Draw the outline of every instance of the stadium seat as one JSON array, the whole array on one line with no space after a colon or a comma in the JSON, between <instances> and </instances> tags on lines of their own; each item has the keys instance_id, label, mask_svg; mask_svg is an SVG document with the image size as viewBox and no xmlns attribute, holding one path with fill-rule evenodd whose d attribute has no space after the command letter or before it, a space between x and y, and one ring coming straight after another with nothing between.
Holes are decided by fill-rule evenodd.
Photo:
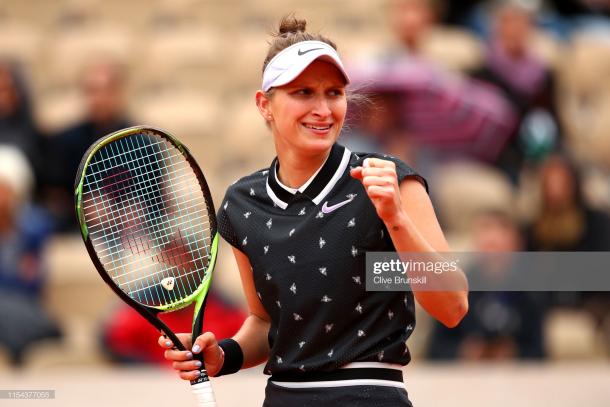
<instances>
[{"instance_id":1,"label":"stadium seat","mask_svg":"<svg viewBox=\"0 0 610 407\"><path fill-rule=\"evenodd\" d=\"M422 47L422 53L431 60L446 68L456 71L466 71L476 67L482 62L484 51L484 46L478 38L465 30L451 27L440 27L434 29L426 38Z\"/></svg>"},{"instance_id":2,"label":"stadium seat","mask_svg":"<svg viewBox=\"0 0 610 407\"><path fill-rule=\"evenodd\" d=\"M440 166L434 173L434 180L431 184L431 194L435 198L439 213L444 225L450 232L462 234L468 231L476 214L481 211L490 210L504 210L513 211L514 191L509 181L504 175L494 168L472 162L455 162Z\"/></svg>"},{"instance_id":3,"label":"stadium seat","mask_svg":"<svg viewBox=\"0 0 610 407\"><path fill-rule=\"evenodd\" d=\"M574 38L569 51L563 56L559 70L560 76L560 85L558 95L558 103L568 145L582 162L589 161L601 166L607 170L610 169L610 115L606 112L610 111L610 45L606 42L584 36Z\"/></svg>"},{"instance_id":4,"label":"stadium seat","mask_svg":"<svg viewBox=\"0 0 610 407\"><path fill-rule=\"evenodd\" d=\"M54 342L42 343L31 349L26 356L26 365L32 369L74 365L99 365L102 361L98 347L99 323L103 317L118 300L101 279L86 254L86 250L81 238L76 236L54 238L47 247L46 256L50 271L45 289L45 304L51 315L58 321L63 332L63 338L61 343Z\"/></svg>"},{"instance_id":5,"label":"stadium seat","mask_svg":"<svg viewBox=\"0 0 610 407\"><path fill-rule=\"evenodd\" d=\"M14 23L0 24L0 58L7 58L19 62L24 66L31 67L40 56L42 43L41 32L33 25L15 22Z\"/></svg>"},{"instance_id":6,"label":"stadium seat","mask_svg":"<svg viewBox=\"0 0 610 407\"><path fill-rule=\"evenodd\" d=\"M547 318L545 322L545 329L547 340L547 347L550 359L557 360L594 358L597 354L594 322L587 313L579 311L558 310L551 313Z\"/></svg>"},{"instance_id":7,"label":"stadium seat","mask_svg":"<svg viewBox=\"0 0 610 407\"><path fill-rule=\"evenodd\" d=\"M34 106L36 119L41 129L48 134L52 134L75 122L84 115L84 109L82 95L75 87L59 90L51 91L40 94L36 101Z\"/></svg>"},{"instance_id":8,"label":"stadium seat","mask_svg":"<svg viewBox=\"0 0 610 407\"><path fill-rule=\"evenodd\" d=\"M73 85L77 82L84 67L93 61L107 58L119 62L128 62L134 52L135 44L129 30L115 25L93 25L63 30L49 42L49 46L44 55L46 61L44 66L48 80L57 85Z\"/></svg>"},{"instance_id":9,"label":"stadium seat","mask_svg":"<svg viewBox=\"0 0 610 407\"><path fill-rule=\"evenodd\" d=\"M212 96L186 89L167 89L156 94L138 95L130 106L131 116L135 122L160 127L182 138L189 137L197 138L209 135L216 136L220 126L222 126L223 121L219 116L220 103Z\"/></svg>"}]
</instances>

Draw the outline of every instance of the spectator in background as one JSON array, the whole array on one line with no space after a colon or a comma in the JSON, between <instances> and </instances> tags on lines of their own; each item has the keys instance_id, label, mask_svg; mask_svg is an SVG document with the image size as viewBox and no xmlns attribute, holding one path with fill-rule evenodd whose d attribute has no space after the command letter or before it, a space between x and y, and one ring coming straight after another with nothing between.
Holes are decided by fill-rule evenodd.
<instances>
[{"instance_id":1,"label":"spectator in background","mask_svg":"<svg viewBox=\"0 0 610 407\"><path fill-rule=\"evenodd\" d=\"M33 119L31 109L28 89L20 71L15 64L5 60L0 60L0 143L12 145L19 149L26 157L34 171L36 186L40 186L44 166L41 153L41 138Z\"/></svg>"},{"instance_id":2,"label":"spectator in background","mask_svg":"<svg viewBox=\"0 0 610 407\"><path fill-rule=\"evenodd\" d=\"M546 159L540 168L540 187L541 201L536 215L527 230L528 249L535 251L610 251L610 218L607 213L591 208L585 201L581 187L581 178L575 165L565 155L553 154ZM598 329L605 339L608 351L610 351L610 292L563 292L554 294L553 301L555 305L576 307L585 310L592 318Z\"/></svg>"},{"instance_id":3,"label":"spectator in background","mask_svg":"<svg viewBox=\"0 0 610 407\"><path fill-rule=\"evenodd\" d=\"M553 101L553 77L549 66L531 50L531 39L534 28L535 8L528 2L514 0L496 1L492 15L492 31L488 43L484 65L472 73L473 77L497 87L518 114L519 125L515 130L508 145L501 155L499 165L515 180L525 158L537 159L549 152L558 142L558 122Z\"/></svg>"},{"instance_id":4,"label":"spectator in background","mask_svg":"<svg viewBox=\"0 0 610 407\"><path fill-rule=\"evenodd\" d=\"M50 232L50 226L40 211L29 205L28 201L34 178L31 170L23 154L13 146L0 145L0 345L8 350L13 365L21 365L26 349L38 340L59 337L58 327L49 317L40 302L45 280L42 256L45 243Z\"/></svg>"},{"instance_id":5,"label":"spectator in background","mask_svg":"<svg viewBox=\"0 0 610 407\"><path fill-rule=\"evenodd\" d=\"M111 313L102 326L101 339L101 347L107 357L112 361L118 363L148 363L167 364L155 341L160 334L153 326L130 307L121 303ZM211 290L206 298L203 332L211 331L217 338L231 337L239 330L246 317L242 309L226 301L218 291ZM163 318L164 322L176 332L190 332L192 328L193 316L192 306L185 309L166 314Z\"/></svg>"},{"instance_id":6,"label":"spectator in background","mask_svg":"<svg viewBox=\"0 0 610 407\"><path fill-rule=\"evenodd\" d=\"M528 249L535 251L610 251L610 219L606 213L589 207L585 201L582 191L580 176L575 166L566 156L559 154L552 154L542 164L540 170L540 189L541 201L536 214L528 229Z\"/></svg>"},{"instance_id":7,"label":"spectator in background","mask_svg":"<svg viewBox=\"0 0 610 407\"><path fill-rule=\"evenodd\" d=\"M607 37L610 26L610 2L605 0L483 0L466 0L458 2L447 1L444 16L444 21L450 24L463 24L482 37L488 36L489 30L490 9L494 9L493 4L509 3L518 4L523 7L536 11L536 17L538 25L562 40L567 40L575 34L586 31L590 34L596 34Z\"/></svg>"},{"instance_id":8,"label":"spectator in background","mask_svg":"<svg viewBox=\"0 0 610 407\"><path fill-rule=\"evenodd\" d=\"M441 4L438 0L394 0L391 2L390 23L397 39L405 50L412 54L417 54L421 52L422 44L426 36L436 23Z\"/></svg>"},{"instance_id":9,"label":"spectator in background","mask_svg":"<svg viewBox=\"0 0 610 407\"><path fill-rule=\"evenodd\" d=\"M80 162L84 153L91 144L102 136L129 126L125 111L124 90L126 80L124 71L121 66L113 62L98 62L87 67L83 75L81 86L84 95L86 107L86 117L76 124L62 131L52 138L49 156L51 160L49 188L46 195L46 204L57 221L59 231L67 231L75 229L76 225L73 212L74 180Z\"/></svg>"},{"instance_id":10,"label":"spectator in background","mask_svg":"<svg viewBox=\"0 0 610 407\"><path fill-rule=\"evenodd\" d=\"M439 360L460 358L470 360L493 359L539 359L545 357L543 323L547 305L547 294L538 292L511 292L497 291L503 284L499 282L510 279L510 274L519 269L513 258L501 254L523 250L523 234L515 221L505 210L488 210L478 214L475 219L473 229L475 252L494 253L488 257L482 257L480 262L468 269L469 280L476 281L478 287L487 287L489 291L471 291L469 295L470 311L458 327L450 330L438 324L434 324L427 356L433 360Z\"/></svg>"},{"instance_id":11,"label":"spectator in background","mask_svg":"<svg viewBox=\"0 0 610 407\"><path fill-rule=\"evenodd\" d=\"M426 151L431 163L446 161L447 157L455 156L495 163L516 125L516 116L513 108L506 100L498 89L450 72L443 67L437 65L420 52L422 43L428 32L434 28L438 12L438 3L431 0L397 0L392 2L389 14L392 28L401 46L389 48L372 60L368 59L359 64L355 61L349 70L355 86L374 94L384 108L383 121L373 121L368 118L379 113L375 111L363 113L364 123L356 123L345 143L351 143L350 137L354 135L361 139L372 135L375 142L384 150L410 161L399 149ZM420 167L428 164L417 162ZM420 158L425 154L417 154Z\"/></svg>"}]
</instances>

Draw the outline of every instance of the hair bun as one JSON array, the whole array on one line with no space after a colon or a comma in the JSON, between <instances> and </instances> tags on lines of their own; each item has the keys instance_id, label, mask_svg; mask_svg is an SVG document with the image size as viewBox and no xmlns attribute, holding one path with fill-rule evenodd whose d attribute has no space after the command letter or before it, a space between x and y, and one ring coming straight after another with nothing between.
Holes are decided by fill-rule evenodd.
<instances>
[{"instance_id":1,"label":"hair bun","mask_svg":"<svg viewBox=\"0 0 610 407\"><path fill-rule=\"evenodd\" d=\"M306 20L300 20L292 16L287 16L281 19L278 31L279 35L290 34L295 34L301 32L306 32Z\"/></svg>"}]
</instances>

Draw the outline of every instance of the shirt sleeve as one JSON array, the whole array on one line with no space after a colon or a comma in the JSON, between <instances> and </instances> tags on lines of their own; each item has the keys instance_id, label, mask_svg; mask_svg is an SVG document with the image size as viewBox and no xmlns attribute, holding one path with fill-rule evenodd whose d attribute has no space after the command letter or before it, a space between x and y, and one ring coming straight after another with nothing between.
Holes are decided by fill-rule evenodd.
<instances>
[{"instance_id":1,"label":"shirt sleeve","mask_svg":"<svg viewBox=\"0 0 610 407\"><path fill-rule=\"evenodd\" d=\"M218 230L219 233L228 243L237 248L238 246L238 239L230 219L229 213L231 210L231 195L230 190L228 190L219 209L217 214Z\"/></svg>"},{"instance_id":2,"label":"shirt sleeve","mask_svg":"<svg viewBox=\"0 0 610 407\"><path fill-rule=\"evenodd\" d=\"M425 188L428 193L428 184L425 178L423 177L413 169L401 160L393 157L387 157L386 159L393 161L396 165L396 169L398 181L399 186L401 182L407 178L413 178L419 181Z\"/></svg>"}]
</instances>

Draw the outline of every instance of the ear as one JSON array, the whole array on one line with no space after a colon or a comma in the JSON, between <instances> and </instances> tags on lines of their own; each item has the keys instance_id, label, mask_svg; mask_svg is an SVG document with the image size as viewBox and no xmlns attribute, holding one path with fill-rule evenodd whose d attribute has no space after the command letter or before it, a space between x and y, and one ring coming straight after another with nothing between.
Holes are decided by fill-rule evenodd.
<instances>
[{"instance_id":1,"label":"ear","mask_svg":"<svg viewBox=\"0 0 610 407\"><path fill-rule=\"evenodd\" d=\"M257 90L255 97L257 106L262 117L268 122L273 121L273 117L270 106L270 101L269 97L265 95L265 93L261 90Z\"/></svg>"}]
</instances>

